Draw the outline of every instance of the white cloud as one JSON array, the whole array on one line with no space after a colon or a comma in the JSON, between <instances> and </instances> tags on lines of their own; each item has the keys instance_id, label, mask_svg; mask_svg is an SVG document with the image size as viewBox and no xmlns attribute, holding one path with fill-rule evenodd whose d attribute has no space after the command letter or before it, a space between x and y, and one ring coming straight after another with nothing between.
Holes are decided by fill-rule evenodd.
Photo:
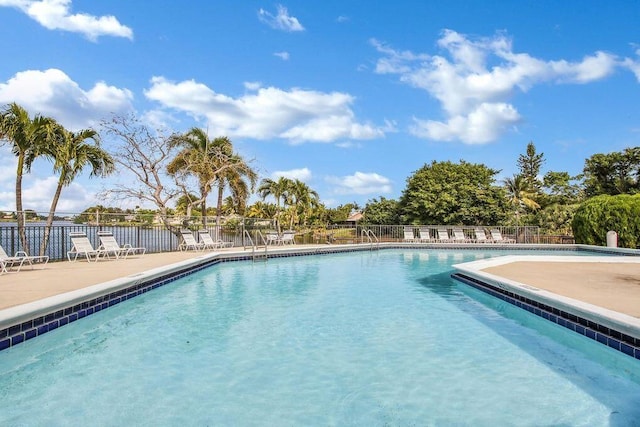
<instances>
[{"instance_id":1,"label":"white cloud","mask_svg":"<svg viewBox=\"0 0 640 427\"><path fill-rule=\"evenodd\" d=\"M303 182L307 182L311 179L312 175L311 171L307 167L303 167L305 168L294 169L286 171L276 171L271 174L272 179L276 179L280 177L291 179L297 179Z\"/></svg>"},{"instance_id":2,"label":"white cloud","mask_svg":"<svg viewBox=\"0 0 640 427\"><path fill-rule=\"evenodd\" d=\"M341 15L337 17L336 20L337 23L342 23L349 22L350 20L350 18L346 16Z\"/></svg>"},{"instance_id":3,"label":"white cloud","mask_svg":"<svg viewBox=\"0 0 640 427\"><path fill-rule=\"evenodd\" d=\"M98 82L92 88L85 90L63 72L57 69L49 69L44 71L30 70L19 72L5 83L0 83L0 105L15 102L27 109L32 114L37 113L54 118L66 127L74 130L94 126L102 119L113 113L120 113L130 111L132 107L133 94L127 89L122 89L108 85L104 82Z\"/></svg>"},{"instance_id":4,"label":"white cloud","mask_svg":"<svg viewBox=\"0 0 640 427\"><path fill-rule=\"evenodd\" d=\"M369 194L381 194L390 193L392 190L391 181L387 178L376 173L365 173L357 171L352 175L341 177L334 177L332 176L326 177L326 181L331 184L336 186L334 190L335 194L345 195L352 194L362 195Z\"/></svg>"},{"instance_id":5,"label":"white cloud","mask_svg":"<svg viewBox=\"0 0 640 427\"><path fill-rule=\"evenodd\" d=\"M22 192L24 209L33 210L40 213L44 213L48 212L57 184L58 179L55 175L44 178L37 178L29 174L24 176L23 181L23 188ZM75 213L83 211L88 206L97 204L97 198L95 194L87 190L86 186L76 183L71 183L69 186L64 188L57 206L56 212L61 213ZM0 193L0 210L7 211L15 211L15 191L5 191ZM15 172L14 174L12 184L9 188L13 189L15 184ZM5 184L4 188L8 188Z\"/></svg>"},{"instance_id":6,"label":"white cloud","mask_svg":"<svg viewBox=\"0 0 640 427\"><path fill-rule=\"evenodd\" d=\"M250 91L255 91L259 89L262 85L262 83L260 82L245 82L244 85L245 88Z\"/></svg>"},{"instance_id":7,"label":"white cloud","mask_svg":"<svg viewBox=\"0 0 640 427\"><path fill-rule=\"evenodd\" d=\"M635 52L639 59L635 60L630 58L625 58L623 62L623 66L626 67L634 73L639 83L640 81L640 48L638 48Z\"/></svg>"},{"instance_id":8,"label":"white cloud","mask_svg":"<svg viewBox=\"0 0 640 427\"><path fill-rule=\"evenodd\" d=\"M128 27L121 24L115 17L110 15L97 17L83 13L71 14L71 0L0 0L0 6L11 7L17 8L46 28L53 30L61 30L80 33L87 37L89 40L94 41L101 36L109 36L124 37L129 39L133 39L133 31Z\"/></svg>"},{"instance_id":9,"label":"white cloud","mask_svg":"<svg viewBox=\"0 0 640 427\"><path fill-rule=\"evenodd\" d=\"M459 140L466 143L474 144L494 141L520 121L521 117L517 110L509 101L516 91L526 92L534 85L544 82L584 84L604 78L611 74L619 64L615 56L601 51L585 57L580 62L570 62L565 60L547 61L535 58L525 53L517 53L513 51L511 40L501 33L492 37L473 40L454 31L446 30L438 41L438 47L444 50L446 56L438 55L418 54L408 51L397 51L375 40L370 42L383 56L377 61L376 72L380 74L397 74L402 82L426 91L439 101L446 119L442 121L415 119L415 126L410 130L416 135L434 140L451 141Z\"/></svg>"},{"instance_id":10,"label":"white cloud","mask_svg":"<svg viewBox=\"0 0 640 427\"><path fill-rule=\"evenodd\" d=\"M245 83L245 88L253 90L237 98L217 93L205 85L192 80L175 83L162 77L154 77L151 81L151 87L144 92L147 98L159 102L163 108L172 109L186 113L196 118L206 118L210 133L235 137L244 137L262 140L277 138L286 139L295 144L309 141L322 142L331 142L342 139L370 139L383 137L386 128L357 122L350 106L354 102L354 98L348 94L337 92L328 93L294 88L288 91L272 87L249 86Z\"/></svg>"},{"instance_id":11,"label":"white cloud","mask_svg":"<svg viewBox=\"0 0 640 427\"><path fill-rule=\"evenodd\" d=\"M282 52L278 52L274 53L274 56L276 56L280 58L285 61L289 60L290 56L290 55L288 52L284 51Z\"/></svg>"},{"instance_id":12,"label":"white cloud","mask_svg":"<svg viewBox=\"0 0 640 427\"><path fill-rule=\"evenodd\" d=\"M429 138L442 141L452 141L458 139L465 143L472 144L484 144L495 140L509 128L520 121L520 115L511 105L503 103L483 103L467 115L451 116L447 122L442 122L430 120L426 121L414 118L415 124L409 131L418 137Z\"/></svg>"},{"instance_id":13,"label":"white cloud","mask_svg":"<svg viewBox=\"0 0 640 427\"><path fill-rule=\"evenodd\" d=\"M258 16L260 20L268 25L272 28L289 32L304 31L305 28L301 25L297 18L288 15L288 9L281 5L277 5L277 15L274 15L261 8L258 12Z\"/></svg>"}]
</instances>

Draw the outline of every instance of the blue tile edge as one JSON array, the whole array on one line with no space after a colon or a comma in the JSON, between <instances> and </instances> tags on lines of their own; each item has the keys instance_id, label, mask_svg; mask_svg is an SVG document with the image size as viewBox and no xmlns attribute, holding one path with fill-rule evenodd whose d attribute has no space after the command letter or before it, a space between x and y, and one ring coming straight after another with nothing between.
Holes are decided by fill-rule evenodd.
<instances>
[{"instance_id":1,"label":"blue tile edge","mask_svg":"<svg viewBox=\"0 0 640 427\"><path fill-rule=\"evenodd\" d=\"M640 338L631 336L606 326L549 305L518 294L498 288L476 278L460 273L454 273L451 277L463 283L543 318L589 338L634 358L640 360Z\"/></svg>"}]
</instances>

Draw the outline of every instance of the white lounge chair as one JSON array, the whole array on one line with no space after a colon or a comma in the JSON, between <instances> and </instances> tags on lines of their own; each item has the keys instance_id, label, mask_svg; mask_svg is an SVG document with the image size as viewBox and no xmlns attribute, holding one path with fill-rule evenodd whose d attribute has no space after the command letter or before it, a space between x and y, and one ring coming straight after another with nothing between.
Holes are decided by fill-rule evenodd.
<instances>
[{"instance_id":1,"label":"white lounge chair","mask_svg":"<svg viewBox=\"0 0 640 427\"><path fill-rule=\"evenodd\" d=\"M98 249L107 252L107 254L114 254L117 260L121 257L126 258L130 255L137 254L144 255L146 252L146 248L142 247L132 247L129 243L122 246L119 245L111 231L100 231L96 234L98 234L101 244Z\"/></svg>"},{"instance_id":2,"label":"white lounge chair","mask_svg":"<svg viewBox=\"0 0 640 427\"><path fill-rule=\"evenodd\" d=\"M447 242L451 242L447 229L443 228L440 228L436 230L436 238L438 242L447 243Z\"/></svg>"},{"instance_id":3,"label":"white lounge chair","mask_svg":"<svg viewBox=\"0 0 640 427\"><path fill-rule=\"evenodd\" d=\"M491 229L490 232L493 241L497 243L514 243L517 242L513 239L503 237L501 233L498 229Z\"/></svg>"},{"instance_id":4,"label":"white lounge chair","mask_svg":"<svg viewBox=\"0 0 640 427\"><path fill-rule=\"evenodd\" d=\"M22 251L16 252L14 256L9 256L6 252L2 246L0 246L0 272L4 273L9 272L10 269L16 267L16 272L20 271L20 270L25 263L30 265L33 269L33 263L39 263L46 265L49 259L49 256L29 256L26 252Z\"/></svg>"},{"instance_id":5,"label":"white lounge chair","mask_svg":"<svg viewBox=\"0 0 640 427\"><path fill-rule=\"evenodd\" d=\"M455 228L451 231L453 231L452 242L459 243L468 243L472 241L472 240L465 236L464 231L460 228Z\"/></svg>"},{"instance_id":6,"label":"white lounge chair","mask_svg":"<svg viewBox=\"0 0 640 427\"><path fill-rule=\"evenodd\" d=\"M69 261L75 261L77 260L79 256L84 256L88 262L92 261L97 262L101 256L109 258L108 252L101 249L94 249L88 238L84 232L71 232L70 236L72 244L72 249L66 253Z\"/></svg>"},{"instance_id":7,"label":"white lounge chair","mask_svg":"<svg viewBox=\"0 0 640 427\"><path fill-rule=\"evenodd\" d=\"M417 240L414 234L414 229L412 228L404 228L404 235L403 242L409 242L413 243L417 242Z\"/></svg>"},{"instance_id":8,"label":"white lounge chair","mask_svg":"<svg viewBox=\"0 0 640 427\"><path fill-rule=\"evenodd\" d=\"M478 243L490 243L493 241L487 237L484 229L480 228L476 228L474 231L475 237L475 241Z\"/></svg>"},{"instance_id":9,"label":"white lounge chair","mask_svg":"<svg viewBox=\"0 0 640 427\"><path fill-rule=\"evenodd\" d=\"M419 228L418 232L419 234L419 240L421 243L434 242L435 240L431 235L430 229L426 228Z\"/></svg>"},{"instance_id":10,"label":"white lounge chair","mask_svg":"<svg viewBox=\"0 0 640 427\"><path fill-rule=\"evenodd\" d=\"M276 232L267 232L265 235L265 241L266 245L270 245L279 244L281 243L281 239L279 234Z\"/></svg>"},{"instance_id":11,"label":"white lounge chair","mask_svg":"<svg viewBox=\"0 0 640 427\"><path fill-rule=\"evenodd\" d=\"M229 247L233 246L233 242L226 242L220 239L214 240L210 234L208 230L198 230L200 242L204 245L203 249L213 249Z\"/></svg>"},{"instance_id":12,"label":"white lounge chair","mask_svg":"<svg viewBox=\"0 0 640 427\"><path fill-rule=\"evenodd\" d=\"M181 230L181 235L182 241L178 247L179 250L183 251L192 249L193 250L204 250L205 246L204 242L197 242L193 234L190 230Z\"/></svg>"},{"instance_id":13,"label":"white lounge chair","mask_svg":"<svg viewBox=\"0 0 640 427\"><path fill-rule=\"evenodd\" d=\"M280 239L280 244L284 245L286 244L290 244L295 245L295 232L291 230L286 230L288 231L284 231Z\"/></svg>"}]
</instances>

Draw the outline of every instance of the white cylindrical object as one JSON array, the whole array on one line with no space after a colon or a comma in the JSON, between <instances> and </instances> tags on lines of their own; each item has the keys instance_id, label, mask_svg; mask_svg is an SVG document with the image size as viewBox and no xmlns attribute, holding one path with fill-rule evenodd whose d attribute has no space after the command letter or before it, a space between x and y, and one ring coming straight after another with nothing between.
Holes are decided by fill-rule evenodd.
<instances>
[{"instance_id":1,"label":"white cylindrical object","mask_svg":"<svg viewBox=\"0 0 640 427\"><path fill-rule=\"evenodd\" d=\"M613 247L613 248L617 247L618 243L618 236L616 232L614 231L608 231L606 235L606 239L607 247Z\"/></svg>"}]
</instances>

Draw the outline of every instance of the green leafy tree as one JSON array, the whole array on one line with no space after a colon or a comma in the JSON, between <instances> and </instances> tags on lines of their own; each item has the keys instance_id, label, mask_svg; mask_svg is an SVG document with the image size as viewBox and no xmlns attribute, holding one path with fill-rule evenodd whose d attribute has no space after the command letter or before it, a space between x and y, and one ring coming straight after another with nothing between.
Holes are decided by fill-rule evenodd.
<instances>
[{"instance_id":1,"label":"green leafy tree","mask_svg":"<svg viewBox=\"0 0 640 427\"><path fill-rule=\"evenodd\" d=\"M15 103L11 103L0 112L0 141L10 143L13 153L17 158L15 189L16 207L18 232L22 248L25 252L30 253L29 245L26 237L24 219L24 211L22 199L22 182L24 173L30 171L33 163L36 158L43 155L46 147L55 143L55 134L58 126L54 119L37 114L32 118L24 108Z\"/></svg>"},{"instance_id":2,"label":"green leafy tree","mask_svg":"<svg viewBox=\"0 0 640 427\"><path fill-rule=\"evenodd\" d=\"M580 201L584 196L583 188L579 181L582 177L578 176L572 177L566 172L556 172L550 171L545 174L543 178L543 188L545 191L544 205L557 204L573 204Z\"/></svg>"},{"instance_id":3,"label":"green leafy tree","mask_svg":"<svg viewBox=\"0 0 640 427\"><path fill-rule=\"evenodd\" d=\"M336 224L343 223L348 219L352 212L359 211L360 209L358 204L354 202L355 203L349 203L337 206L336 208L327 209L327 219L329 223Z\"/></svg>"},{"instance_id":4,"label":"green leafy tree","mask_svg":"<svg viewBox=\"0 0 640 427\"><path fill-rule=\"evenodd\" d=\"M50 232L58 202L63 188L71 184L76 177L87 167L91 169L90 176L106 176L114 171L114 159L98 145L98 133L92 129L86 129L76 132L69 131L60 126L57 130L57 143L47 146L45 154L52 157L54 171L59 175L56 189L50 207L40 248L40 255L44 255L49 240Z\"/></svg>"},{"instance_id":5,"label":"green leafy tree","mask_svg":"<svg viewBox=\"0 0 640 427\"><path fill-rule=\"evenodd\" d=\"M527 224L540 227L540 232L543 234L547 234L572 235L572 225L573 217L579 205L578 203L570 204L555 203L546 206L533 214Z\"/></svg>"},{"instance_id":6,"label":"green leafy tree","mask_svg":"<svg viewBox=\"0 0 640 427\"><path fill-rule=\"evenodd\" d=\"M537 153L533 142L528 142L526 149L526 153L519 156L517 162L520 172L520 174L525 182L527 187L532 194L536 194L540 192L541 187L541 183L538 177L539 176L541 167L544 162L544 153Z\"/></svg>"},{"instance_id":7,"label":"green leafy tree","mask_svg":"<svg viewBox=\"0 0 640 427\"><path fill-rule=\"evenodd\" d=\"M391 199L387 199L381 196L379 201L375 198L367 202L364 209L363 216L363 224L380 225L395 225L400 224L400 217L398 201Z\"/></svg>"},{"instance_id":8,"label":"green leafy tree","mask_svg":"<svg viewBox=\"0 0 640 427\"><path fill-rule=\"evenodd\" d=\"M467 225L496 224L503 222L506 216L507 204L503 189L495 185L495 175L499 172L481 164L473 164L462 161L456 164L449 161L443 162L434 161L430 164L426 164L407 179L407 185L399 201L399 209L404 223L418 224Z\"/></svg>"},{"instance_id":9,"label":"green leafy tree","mask_svg":"<svg viewBox=\"0 0 640 427\"><path fill-rule=\"evenodd\" d=\"M588 197L603 194L613 195L620 194L634 194L640 191L640 184L639 180L640 170L640 147L627 148L621 152L614 152L606 154L596 154L586 159L584 168L585 188L585 192Z\"/></svg>"}]
</instances>

